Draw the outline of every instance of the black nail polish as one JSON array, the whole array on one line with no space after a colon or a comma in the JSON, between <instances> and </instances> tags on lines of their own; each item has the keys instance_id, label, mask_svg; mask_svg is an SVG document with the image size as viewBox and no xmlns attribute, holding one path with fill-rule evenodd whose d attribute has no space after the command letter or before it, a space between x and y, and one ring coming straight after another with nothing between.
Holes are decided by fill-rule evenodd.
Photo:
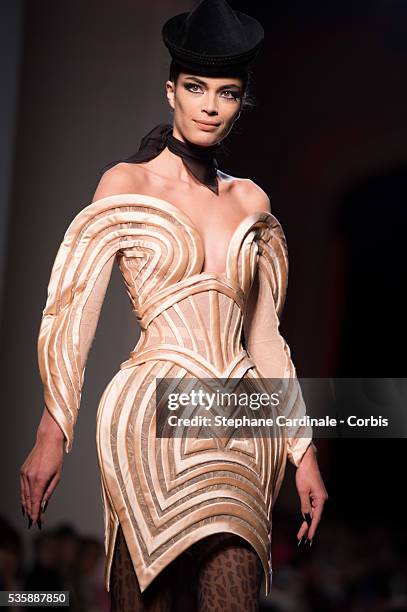
<instances>
[{"instance_id":1,"label":"black nail polish","mask_svg":"<svg viewBox=\"0 0 407 612\"><path fill-rule=\"evenodd\" d=\"M300 546L303 539L303 537L300 537L302 538L298 541L297 546L299 547Z\"/></svg>"},{"instance_id":2,"label":"black nail polish","mask_svg":"<svg viewBox=\"0 0 407 612\"><path fill-rule=\"evenodd\" d=\"M25 517L25 510L23 505L21 505L21 508L23 517Z\"/></svg>"},{"instance_id":3,"label":"black nail polish","mask_svg":"<svg viewBox=\"0 0 407 612\"><path fill-rule=\"evenodd\" d=\"M32 521L31 517L28 517L28 529L30 529L32 525Z\"/></svg>"},{"instance_id":4,"label":"black nail polish","mask_svg":"<svg viewBox=\"0 0 407 612\"><path fill-rule=\"evenodd\" d=\"M37 519L37 524L40 530L42 530L42 522L40 518Z\"/></svg>"},{"instance_id":5,"label":"black nail polish","mask_svg":"<svg viewBox=\"0 0 407 612\"><path fill-rule=\"evenodd\" d=\"M47 499L44 505L43 511L44 513L48 505L48 501Z\"/></svg>"}]
</instances>

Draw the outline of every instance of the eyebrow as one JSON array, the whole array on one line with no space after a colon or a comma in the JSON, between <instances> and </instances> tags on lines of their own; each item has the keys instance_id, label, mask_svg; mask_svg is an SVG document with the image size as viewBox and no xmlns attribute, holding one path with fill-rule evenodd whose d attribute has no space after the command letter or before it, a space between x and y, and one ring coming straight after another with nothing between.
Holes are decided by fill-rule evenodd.
<instances>
[{"instance_id":1,"label":"eyebrow","mask_svg":"<svg viewBox=\"0 0 407 612\"><path fill-rule=\"evenodd\" d=\"M225 89L229 89L234 88L240 91L241 87L234 83L229 84L222 85L216 90L219 91ZM202 85L206 86L207 84L206 82L202 80L197 77L191 76L187 76L189 77L185 77L185 80L193 80L197 82Z\"/></svg>"}]
</instances>

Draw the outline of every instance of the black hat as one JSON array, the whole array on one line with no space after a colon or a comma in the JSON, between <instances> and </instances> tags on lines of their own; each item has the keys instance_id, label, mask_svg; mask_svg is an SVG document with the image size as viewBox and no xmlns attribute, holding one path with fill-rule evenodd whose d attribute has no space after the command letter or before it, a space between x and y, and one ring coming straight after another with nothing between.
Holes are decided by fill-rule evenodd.
<instances>
[{"instance_id":1,"label":"black hat","mask_svg":"<svg viewBox=\"0 0 407 612\"><path fill-rule=\"evenodd\" d=\"M172 57L177 63L191 71L209 74L224 74L247 66L256 56L262 44L264 37L264 30L261 24L255 19L239 11L234 11L225 0L201 0L189 13L185 12L174 16L165 23L162 29L162 38Z\"/></svg>"}]
</instances>

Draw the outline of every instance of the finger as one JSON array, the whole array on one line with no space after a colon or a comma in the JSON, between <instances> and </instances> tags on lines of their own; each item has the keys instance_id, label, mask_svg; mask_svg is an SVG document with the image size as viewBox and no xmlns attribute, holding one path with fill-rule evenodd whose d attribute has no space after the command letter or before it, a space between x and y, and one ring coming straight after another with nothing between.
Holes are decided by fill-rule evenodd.
<instances>
[{"instance_id":1,"label":"finger","mask_svg":"<svg viewBox=\"0 0 407 612\"><path fill-rule=\"evenodd\" d=\"M301 509L301 513L304 520L297 534L297 538L301 538L306 534L308 530L312 520L313 510L311 503L310 492L308 489L303 491L298 491L300 499Z\"/></svg>"},{"instance_id":2,"label":"finger","mask_svg":"<svg viewBox=\"0 0 407 612\"><path fill-rule=\"evenodd\" d=\"M31 497L29 479L27 475L28 474L23 474L23 479L24 483L25 493L26 509L28 516L31 516Z\"/></svg>"},{"instance_id":3,"label":"finger","mask_svg":"<svg viewBox=\"0 0 407 612\"><path fill-rule=\"evenodd\" d=\"M315 502L312 521L310 527L309 526L308 539L312 540L315 534L321 519L324 506L325 500L321 498L322 499L316 499Z\"/></svg>"},{"instance_id":4,"label":"finger","mask_svg":"<svg viewBox=\"0 0 407 612\"><path fill-rule=\"evenodd\" d=\"M40 507L40 503L42 498L45 482L36 480L34 483L32 495L31 513L31 517L33 522L37 521L39 515Z\"/></svg>"},{"instance_id":5,"label":"finger","mask_svg":"<svg viewBox=\"0 0 407 612\"><path fill-rule=\"evenodd\" d=\"M297 533L297 539L300 539L305 536L308 536L309 525L308 524L306 521L303 521L303 522Z\"/></svg>"},{"instance_id":6,"label":"finger","mask_svg":"<svg viewBox=\"0 0 407 612\"><path fill-rule=\"evenodd\" d=\"M309 529L310 527L307 521L303 521L299 530L297 533L297 539L299 539L305 536L308 537L309 537Z\"/></svg>"},{"instance_id":7,"label":"finger","mask_svg":"<svg viewBox=\"0 0 407 612\"><path fill-rule=\"evenodd\" d=\"M38 510L40 501L42 497L42 492L41 488L40 483L41 482L36 475L29 475L27 476L27 480L29 488L30 510L29 514L33 522L35 522L37 518Z\"/></svg>"},{"instance_id":8,"label":"finger","mask_svg":"<svg viewBox=\"0 0 407 612\"><path fill-rule=\"evenodd\" d=\"M311 502L310 490L308 489L303 491L299 490L299 494L301 507L301 512L303 519L307 522L308 514L312 520L313 512L313 508ZM308 521L310 524L310 519Z\"/></svg>"},{"instance_id":9,"label":"finger","mask_svg":"<svg viewBox=\"0 0 407 612\"><path fill-rule=\"evenodd\" d=\"M299 541L303 538L307 536L308 529L308 525L304 522L297 533L297 540L299 540Z\"/></svg>"},{"instance_id":10,"label":"finger","mask_svg":"<svg viewBox=\"0 0 407 612\"><path fill-rule=\"evenodd\" d=\"M45 519L45 512L47 505L47 501L43 496L40 504L37 522L38 527L41 531L44 526L45 522L44 517Z\"/></svg>"},{"instance_id":11,"label":"finger","mask_svg":"<svg viewBox=\"0 0 407 612\"><path fill-rule=\"evenodd\" d=\"M45 491L48 487L51 477L47 479L43 477L35 477L33 481L34 486L33 487L32 498L31 502L32 510L32 519L34 522L37 521L40 516L40 505L42 501Z\"/></svg>"},{"instance_id":12,"label":"finger","mask_svg":"<svg viewBox=\"0 0 407 612\"><path fill-rule=\"evenodd\" d=\"M41 509L40 515L41 523L44 519L44 515L50 499L60 479L59 473L56 473L45 490L43 494L40 507Z\"/></svg>"},{"instance_id":13,"label":"finger","mask_svg":"<svg viewBox=\"0 0 407 612\"><path fill-rule=\"evenodd\" d=\"M25 495L25 488L24 479L22 474L20 471L20 495L21 505L24 511L24 517L26 513L27 515L27 509Z\"/></svg>"}]
</instances>

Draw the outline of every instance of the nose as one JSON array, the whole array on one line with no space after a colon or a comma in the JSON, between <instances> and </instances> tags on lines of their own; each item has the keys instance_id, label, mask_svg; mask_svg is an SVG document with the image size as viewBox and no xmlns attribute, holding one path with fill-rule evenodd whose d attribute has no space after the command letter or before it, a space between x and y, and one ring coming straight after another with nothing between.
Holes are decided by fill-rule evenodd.
<instances>
[{"instance_id":1,"label":"nose","mask_svg":"<svg viewBox=\"0 0 407 612\"><path fill-rule=\"evenodd\" d=\"M207 92L203 100L202 108L201 110L211 116L218 115L218 99L216 93L211 94L210 92Z\"/></svg>"}]
</instances>

